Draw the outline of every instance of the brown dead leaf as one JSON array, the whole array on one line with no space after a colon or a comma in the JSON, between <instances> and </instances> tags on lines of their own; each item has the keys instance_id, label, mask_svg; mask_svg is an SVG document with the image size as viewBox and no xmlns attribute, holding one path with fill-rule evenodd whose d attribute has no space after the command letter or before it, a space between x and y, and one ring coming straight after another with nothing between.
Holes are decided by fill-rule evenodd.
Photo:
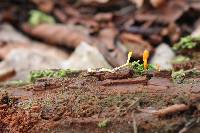
<instances>
[{"instance_id":1,"label":"brown dead leaf","mask_svg":"<svg viewBox=\"0 0 200 133\"><path fill-rule=\"evenodd\" d=\"M108 50L107 46L105 44L97 43L96 42L96 46L99 50L104 56L109 63L112 67L116 67L121 65L125 63L127 59L127 53L123 51L119 48L114 48L116 49L112 50L112 52Z\"/></svg>"},{"instance_id":2,"label":"brown dead leaf","mask_svg":"<svg viewBox=\"0 0 200 133\"><path fill-rule=\"evenodd\" d=\"M129 51L133 51L134 53L133 57L137 58L141 58L145 49L151 52L152 52L153 48L152 47L148 42L144 41L140 35L133 34L129 33L123 33L120 35L120 39L121 41L127 49Z\"/></svg>"},{"instance_id":3,"label":"brown dead leaf","mask_svg":"<svg viewBox=\"0 0 200 133\"><path fill-rule=\"evenodd\" d=\"M76 9L70 6L66 6L64 9L65 14L70 17L81 17L81 16L80 12Z\"/></svg>"},{"instance_id":4,"label":"brown dead leaf","mask_svg":"<svg viewBox=\"0 0 200 133\"><path fill-rule=\"evenodd\" d=\"M136 12L135 19L138 21L156 21L164 23L173 22L174 22L181 17L183 13L187 11L189 8L189 4L184 0L171 0L167 2L164 4L166 5L159 8L155 8L151 10L147 9L147 8L143 10L139 10Z\"/></svg>"},{"instance_id":5,"label":"brown dead leaf","mask_svg":"<svg viewBox=\"0 0 200 133\"><path fill-rule=\"evenodd\" d=\"M75 24L81 25L89 29L90 29L90 33L91 33L95 32L99 30L99 25L95 20L88 18L84 18L81 17L77 18L72 18L68 21L67 22L68 24L77 25Z\"/></svg>"},{"instance_id":6,"label":"brown dead leaf","mask_svg":"<svg viewBox=\"0 0 200 133\"><path fill-rule=\"evenodd\" d=\"M151 5L154 7L156 7L156 8L161 6L162 5L167 1L164 0L150 0Z\"/></svg>"},{"instance_id":7,"label":"brown dead leaf","mask_svg":"<svg viewBox=\"0 0 200 133\"><path fill-rule=\"evenodd\" d=\"M65 23L67 21L67 17L65 13L64 13L59 9L54 9L53 12L54 14L57 18L59 20L63 23Z\"/></svg>"},{"instance_id":8,"label":"brown dead leaf","mask_svg":"<svg viewBox=\"0 0 200 133\"><path fill-rule=\"evenodd\" d=\"M21 80L25 80L27 77L28 73L32 70L43 69L58 68L60 67L62 62L66 60L68 58L68 54L66 52L56 48L52 46L45 45L40 43L30 43L32 42L24 44L20 43L14 44L16 43L10 43L6 44L1 48L0 49L0 56L2 56L3 60L0 64L0 73L1 71L1 70L5 70L10 67L15 69L16 73L16 75L11 79ZM4 75L8 75L4 73L3 76L1 77L5 77Z\"/></svg>"},{"instance_id":9,"label":"brown dead leaf","mask_svg":"<svg viewBox=\"0 0 200 133\"><path fill-rule=\"evenodd\" d=\"M103 4L109 2L111 0L80 0L81 2L85 4L98 3Z\"/></svg>"},{"instance_id":10,"label":"brown dead leaf","mask_svg":"<svg viewBox=\"0 0 200 133\"><path fill-rule=\"evenodd\" d=\"M141 8L143 6L144 2L144 0L129 0L133 3L136 4L137 8Z\"/></svg>"},{"instance_id":11,"label":"brown dead leaf","mask_svg":"<svg viewBox=\"0 0 200 133\"><path fill-rule=\"evenodd\" d=\"M100 22L105 21L111 21L113 17L113 14L111 13L99 13L95 15L94 18L95 20Z\"/></svg>"},{"instance_id":12,"label":"brown dead leaf","mask_svg":"<svg viewBox=\"0 0 200 133\"><path fill-rule=\"evenodd\" d=\"M40 10L44 11L45 12L51 12L53 10L54 6L54 1L52 0L32 0L32 2L36 4Z\"/></svg>"},{"instance_id":13,"label":"brown dead leaf","mask_svg":"<svg viewBox=\"0 0 200 133\"><path fill-rule=\"evenodd\" d=\"M81 25L90 29L92 31L90 32L97 31L99 28L99 24L94 19L87 16L83 15L76 9L68 5L66 5L63 10L59 9L55 9L54 12L54 13L59 20L64 23L68 24L77 25L75 24Z\"/></svg>"},{"instance_id":14,"label":"brown dead leaf","mask_svg":"<svg viewBox=\"0 0 200 133\"><path fill-rule=\"evenodd\" d=\"M161 30L161 35L164 36L169 36L171 42L173 43L177 42L181 35L181 31L180 27L178 27L175 23L171 23L167 26L169 27L163 28L162 32Z\"/></svg>"},{"instance_id":15,"label":"brown dead leaf","mask_svg":"<svg viewBox=\"0 0 200 133\"><path fill-rule=\"evenodd\" d=\"M65 59L67 59L68 55L67 53L52 46L50 46L40 43L34 43L31 42L27 43L9 43L1 45L0 46L0 59L6 59L7 55L9 55L13 50L18 49L23 49L39 51L45 51L50 57L50 54L53 58L54 57L58 56L64 60Z\"/></svg>"},{"instance_id":16,"label":"brown dead leaf","mask_svg":"<svg viewBox=\"0 0 200 133\"><path fill-rule=\"evenodd\" d=\"M114 28L104 28L106 29L102 29L100 32L99 39L100 37L101 42L103 42L106 46L108 50L114 50L115 48L114 40L116 35L117 35L117 30Z\"/></svg>"},{"instance_id":17,"label":"brown dead leaf","mask_svg":"<svg viewBox=\"0 0 200 133\"><path fill-rule=\"evenodd\" d=\"M0 82L4 81L12 77L16 74L15 70L12 68L3 68L5 69L1 69L0 72Z\"/></svg>"},{"instance_id":18,"label":"brown dead leaf","mask_svg":"<svg viewBox=\"0 0 200 133\"><path fill-rule=\"evenodd\" d=\"M163 3L164 5L165 0L129 0L137 6L137 8L139 8L143 7L145 3L150 3L153 7L157 8L161 6Z\"/></svg>"},{"instance_id":19,"label":"brown dead leaf","mask_svg":"<svg viewBox=\"0 0 200 133\"><path fill-rule=\"evenodd\" d=\"M42 24L35 27L31 27L27 25L25 25L23 26L23 30L27 33L33 36L41 39L49 43L56 45L63 45L69 47L74 48L80 44L80 42L84 41L90 43L91 40L86 32L83 31L86 31L82 29L78 29L77 27L62 25L56 24L58 25Z\"/></svg>"},{"instance_id":20,"label":"brown dead leaf","mask_svg":"<svg viewBox=\"0 0 200 133\"><path fill-rule=\"evenodd\" d=\"M11 44L13 45L9 44L4 44L0 45L0 59L5 59L8 54L14 49L19 48L24 48L28 46L25 44L20 43L19 45L17 44Z\"/></svg>"},{"instance_id":21,"label":"brown dead leaf","mask_svg":"<svg viewBox=\"0 0 200 133\"><path fill-rule=\"evenodd\" d=\"M189 3L191 8L195 10L200 11L200 1L194 0L193 1L191 0L190 3Z\"/></svg>"}]
</instances>

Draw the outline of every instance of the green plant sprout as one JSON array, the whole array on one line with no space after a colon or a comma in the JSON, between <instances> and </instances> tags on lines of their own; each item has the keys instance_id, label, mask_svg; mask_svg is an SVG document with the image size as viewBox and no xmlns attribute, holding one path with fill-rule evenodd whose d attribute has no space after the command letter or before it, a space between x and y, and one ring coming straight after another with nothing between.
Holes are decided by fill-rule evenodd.
<instances>
[{"instance_id":1,"label":"green plant sprout","mask_svg":"<svg viewBox=\"0 0 200 133\"><path fill-rule=\"evenodd\" d=\"M101 128L105 128L109 125L107 124L111 121L108 119L106 119L98 123L98 127Z\"/></svg>"},{"instance_id":2,"label":"green plant sprout","mask_svg":"<svg viewBox=\"0 0 200 133\"><path fill-rule=\"evenodd\" d=\"M42 23L54 24L55 23L55 19L51 16L49 16L49 15L38 10L31 10L30 13L29 24L32 26L36 26Z\"/></svg>"},{"instance_id":3,"label":"green plant sprout","mask_svg":"<svg viewBox=\"0 0 200 133\"><path fill-rule=\"evenodd\" d=\"M60 78L68 76L74 73L76 73L79 71L75 70L65 69L61 69L57 71L49 70L43 70L31 71L29 76L29 80L30 82L34 82L37 80L35 79L46 77L55 77Z\"/></svg>"},{"instance_id":4,"label":"green plant sprout","mask_svg":"<svg viewBox=\"0 0 200 133\"><path fill-rule=\"evenodd\" d=\"M200 43L200 37L199 37L185 36L187 37L182 37L180 41L173 46L173 50L178 51L179 50L188 49L192 49L197 47L198 45L196 44Z\"/></svg>"}]
</instances>

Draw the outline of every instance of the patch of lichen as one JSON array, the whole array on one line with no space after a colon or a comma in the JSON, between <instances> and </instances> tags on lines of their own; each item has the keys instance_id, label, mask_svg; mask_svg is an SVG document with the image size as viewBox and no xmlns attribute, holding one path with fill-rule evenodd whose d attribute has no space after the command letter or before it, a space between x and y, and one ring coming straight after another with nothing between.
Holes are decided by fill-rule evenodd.
<instances>
[{"instance_id":1,"label":"patch of lichen","mask_svg":"<svg viewBox=\"0 0 200 133\"><path fill-rule=\"evenodd\" d=\"M52 70L43 70L31 71L29 77L29 81L31 82L35 82L36 80L37 79L46 77L50 77L61 78L66 77L73 74L78 72L78 71L67 69L61 69L59 70L54 71Z\"/></svg>"},{"instance_id":2,"label":"patch of lichen","mask_svg":"<svg viewBox=\"0 0 200 133\"><path fill-rule=\"evenodd\" d=\"M192 78L199 77L200 75L200 71L196 69L193 69L185 70L182 69L178 71L174 71L171 76L175 84L176 83L181 84L182 83L186 83L190 81L191 82L190 78ZM187 80L184 79L188 78L187 79Z\"/></svg>"},{"instance_id":3,"label":"patch of lichen","mask_svg":"<svg viewBox=\"0 0 200 133\"><path fill-rule=\"evenodd\" d=\"M181 69L181 70L174 72L173 72L171 76L174 82L179 84L183 83L183 79L184 80L186 76L185 71Z\"/></svg>"}]
</instances>

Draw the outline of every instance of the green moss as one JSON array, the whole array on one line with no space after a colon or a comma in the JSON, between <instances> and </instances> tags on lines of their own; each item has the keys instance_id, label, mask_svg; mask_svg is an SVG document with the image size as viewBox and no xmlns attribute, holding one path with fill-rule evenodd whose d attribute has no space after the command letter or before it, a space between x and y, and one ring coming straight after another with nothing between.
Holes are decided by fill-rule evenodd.
<instances>
[{"instance_id":1,"label":"green moss","mask_svg":"<svg viewBox=\"0 0 200 133\"><path fill-rule=\"evenodd\" d=\"M31 82L35 82L36 80L37 79L45 77L52 77L59 78L66 77L74 73L78 72L78 71L67 69L61 69L56 71L50 70L43 70L31 71L29 77L29 81Z\"/></svg>"},{"instance_id":2,"label":"green moss","mask_svg":"<svg viewBox=\"0 0 200 133\"><path fill-rule=\"evenodd\" d=\"M38 10L31 10L30 13L29 24L32 26L36 26L42 23L54 24L55 22L54 18L53 17L46 14Z\"/></svg>"},{"instance_id":3,"label":"green moss","mask_svg":"<svg viewBox=\"0 0 200 133\"><path fill-rule=\"evenodd\" d=\"M179 84L184 82L182 81L184 80L186 75L184 71L185 70L180 70L176 72L171 73L173 74L171 75L174 82Z\"/></svg>"},{"instance_id":4,"label":"green moss","mask_svg":"<svg viewBox=\"0 0 200 133\"><path fill-rule=\"evenodd\" d=\"M186 49L192 49L197 47L197 45L200 41L200 37L197 37L187 36L182 38L181 39L181 40L173 46L173 49L176 51Z\"/></svg>"},{"instance_id":5,"label":"green moss","mask_svg":"<svg viewBox=\"0 0 200 133\"><path fill-rule=\"evenodd\" d=\"M137 60L139 61L135 61L131 63L129 63L129 66L134 72L135 73L140 75L146 72L150 72L155 70L155 66L152 64L148 64L148 66L147 70L144 70L144 65L139 63L141 61Z\"/></svg>"},{"instance_id":6,"label":"green moss","mask_svg":"<svg viewBox=\"0 0 200 133\"><path fill-rule=\"evenodd\" d=\"M108 119L106 119L98 123L98 127L101 128L105 128L109 125L107 124L111 121Z\"/></svg>"}]
</instances>

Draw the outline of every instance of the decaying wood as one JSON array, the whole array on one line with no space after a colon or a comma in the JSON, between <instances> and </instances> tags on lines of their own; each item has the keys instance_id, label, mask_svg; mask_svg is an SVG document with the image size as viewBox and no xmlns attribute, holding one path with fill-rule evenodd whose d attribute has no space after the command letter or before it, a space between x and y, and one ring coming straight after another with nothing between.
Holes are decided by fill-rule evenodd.
<instances>
[{"instance_id":1,"label":"decaying wood","mask_svg":"<svg viewBox=\"0 0 200 133\"><path fill-rule=\"evenodd\" d=\"M131 78L125 78L125 75L129 75L129 71L118 73L120 79L106 79L106 73L103 81L99 81L97 74L91 72L83 71L76 76L61 78L44 78L36 79L36 82L29 84L32 88L26 85L22 85L17 87L13 86L5 87L8 96L16 95L18 98L16 102L16 97L1 97L2 91L0 91L0 103L0 114L6 114L4 115L0 115L0 122L4 123L9 129L18 130L22 127L25 132L30 131L34 132L39 130L46 131L44 126L53 131L57 131L54 127L61 127L61 131L66 131L65 125L69 125L66 130L73 130L77 132L82 132L87 130L89 132L100 132L103 130L107 132L111 131L115 132L119 132L119 129L125 131L129 132L133 131L138 132L142 130L149 133L149 131L154 132L162 131L169 127L173 131L177 131L183 128L183 131L188 130L195 122L191 123L186 121L188 117L192 119L198 117L197 110L198 109L189 107L195 107L194 103L198 102L195 98L192 103L191 94L189 94L189 99L185 99L187 104L177 104L173 101L179 100L178 95L182 95L184 90L187 92L191 91L189 86L170 86L167 88L164 83L159 85L143 84L148 81L153 80L157 81L161 79L156 77L149 79L144 76L138 76L135 78L133 74ZM104 129L97 127L98 123L101 122L103 118L108 118L112 121L107 125L103 123L105 127ZM13 129L13 124L11 124L13 119L16 121L22 121L21 123L15 122L15 128ZM35 126L31 128L26 129L27 125L29 126L33 125L32 121L36 121ZM169 114L173 117L164 117L158 120L158 116L162 117ZM164 94L158 91L160 86ZM107 75L108 78L113 78L112 75ZM200 82L195 82L194 85L199 85ZM13 117L16 115L14 114L22 116L20 117ZM195 95L199 96L199 95L196 90ZM26 112L31 115L26 116ZM164 108L159 110L155 108ZM181 115L177 112L182 112ZM30 118L29 116L36 116ZM172 126L169 122L174 124ZM163 78L167 80L169 78Z\"/></svg>"}]
</instances>

